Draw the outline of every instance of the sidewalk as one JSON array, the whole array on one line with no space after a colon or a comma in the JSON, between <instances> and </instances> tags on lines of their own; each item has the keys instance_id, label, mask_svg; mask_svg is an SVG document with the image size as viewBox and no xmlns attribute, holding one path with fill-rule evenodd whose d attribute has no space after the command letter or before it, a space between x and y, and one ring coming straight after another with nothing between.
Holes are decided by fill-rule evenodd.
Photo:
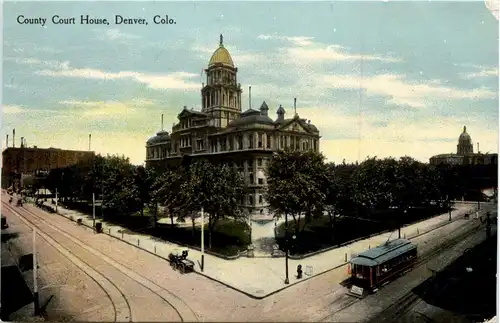
<instances>
[{"instance_id":1,"label":"sidewalk","mask_svg":"<svg viewBox=\"0 0 500 323\"><path fill-rule=\"evenodd\" d=\"M262 298L304 280L297 280L294 275L297 265L301 264L305 273L305 277L314 276L344 265L350 260L351 256L383 243L388 239L394 239L398 237L398 230L391 233L385 233L352 243L348 245L320 253L304 259L298 260L289 259L289 285L284 284L285 272L284 268L285 258L251 258L243 257L233 260L228 260L205 254L205 269L202 274L200 267L201 251L189 249L189 258L195 261L195 271L200 274L246 294L254 298ZM188 249L173 243L156 240L150 236L138 234L121 233L130 231L119 226L103 222L103 232L137 247L166 259L169 253L173 251ZM452 222L450 222L448 213L405 227L401 229L401 237L411 239L457 220L463 219L464 213L473 213L477 206L465 203L457 204L452 214ZM92 218L76 211L58 207L58 214L75 221L80 217L84 225L92 228Z\"/></svg>"}]
</instances>

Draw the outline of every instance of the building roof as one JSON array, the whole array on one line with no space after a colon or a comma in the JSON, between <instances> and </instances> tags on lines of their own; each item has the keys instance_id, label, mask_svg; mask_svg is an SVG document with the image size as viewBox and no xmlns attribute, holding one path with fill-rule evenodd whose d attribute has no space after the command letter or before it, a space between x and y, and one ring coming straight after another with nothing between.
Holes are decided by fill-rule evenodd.
<instances>
[{"instance_id":1,"label":"building roof","mask_svg":"<svg viewBox=\"0 0 500 323\"><path fill-rule=\"evenodd\" d=\"M219 48L216 49L211 58L208 65L209 67L216 64L222 64L234 67L234 64L231 56L227 49L224 47L223 42L223 37L221 33L220 37L220 41Z\"/></svg>"},{"instance_id":2,"label":"building roof","mask_svg":"<svg viewBox=\"0 0 500 323\"><path fill-rule=\"evenodd\" d=\"M389 260L409 251L417 248L416 245L405 239L396 239L377 247L366 251L360 254L356 257L351 260L351 264L361 265L366 266L374 266L379 265L388 261Z\"/></svg>"},{"instance_id":3,"label":"building roof","mask_svg":"<svg viewBox=\"0 0 500 323\"><path fill-rule=\"evenodd\" d=\"M228 127L233 127L242 125L258 123L261 124L268 124L273 125L274 121L269 117L265 115L264 115L259 111L251 109L249 109L242 113L241 112L240 118L237 119L229 123Z\"/></svg>"},{"instance_id":4,"label":"building roof","mask_svg":"<svg viewBox=\"0 0 500 323\"><path fill-rule=\"evenodd\" d=\"M433 158L463 158L464 156L451 153L447 153L449 154L440 154L430 157Z\"/></svg>"},{"instance_id":5,"label":"building roof","mask_svg":"<svg viewBox=\"0 0 500 323\"><path fill-rule=\"evenodd\" d=\"M152 137L147 141L147 145L154 145L164 143L166 143L170 141L170 136L168 132L162 130L157 133L156 136Z\"/></svg>"}]
</instances>

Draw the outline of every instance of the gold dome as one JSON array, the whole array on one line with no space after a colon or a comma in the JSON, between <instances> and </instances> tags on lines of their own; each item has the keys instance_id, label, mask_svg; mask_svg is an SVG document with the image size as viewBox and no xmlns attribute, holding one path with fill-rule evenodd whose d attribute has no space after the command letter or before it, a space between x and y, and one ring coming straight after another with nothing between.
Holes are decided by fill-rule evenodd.
<instances>
[{"instance_id":1,"label":"gold dome","mask_svg":"<svg viewBox=\"0 0 500 323\"><path fill-rule=\"evenodd\" d=\"M220 43L219 48L217 48L213 54L210 60L208 65L209 67L211 66L219 63L233 67L234 67L234 64L230 54L223 44L223 37L224 36L220 35Z\"/></svg>"}]
</instances>

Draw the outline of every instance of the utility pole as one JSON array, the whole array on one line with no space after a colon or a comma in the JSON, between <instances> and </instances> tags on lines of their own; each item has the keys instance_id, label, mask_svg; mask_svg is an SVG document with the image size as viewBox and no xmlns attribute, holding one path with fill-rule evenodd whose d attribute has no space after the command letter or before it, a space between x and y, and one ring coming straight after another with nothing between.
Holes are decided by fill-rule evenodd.
<instances>
[{"instance_id":1,"label":"utility pole","mask_svg":"<svg viewBox=\"0 0 500 323\"><path fill-rule=\"evenodd\" d=\"M55 211L57 214L58 210L58 191L56 187L56 190L55 195L56 193L55 202Z\"/></svg>"},{"instance_id":2,"label":"utility pole","mask_svg":"<svg viewBox=\"0 0 500 323\"><path fill-rule=\"evenodd\" d=\"M202 252L201 259L201 270L203 273L204 269L204 210L202 206L201 211L201 254Z\"/></svg>"},{"instance_id":3,"label":"utility pole","mask_svg":"<svg viewBox=\"0 0 500 323\"><path fill-rule=\"evenodd\" d=\"M288 260L289 253L288 240L288 226L287 213L285 213L285 246L286 250L285 255L285 272L286 270L285 284L289 284L289 279Z\"/></svg>"},{"instance_id":4,"label":"utility pole","mask_svg":"<svg viewBox=\"0 0 500 323\"><path fill-rule=\"evenodd\" d=\"M33 235L32 239L33 249L33 269L34 295L33 293L34 299L34 316L39 315L40 310L39 297L38 291L37 276L37 272L36 241L36 229L37 228L33 227Z\"/></svg>"}]
</instances>

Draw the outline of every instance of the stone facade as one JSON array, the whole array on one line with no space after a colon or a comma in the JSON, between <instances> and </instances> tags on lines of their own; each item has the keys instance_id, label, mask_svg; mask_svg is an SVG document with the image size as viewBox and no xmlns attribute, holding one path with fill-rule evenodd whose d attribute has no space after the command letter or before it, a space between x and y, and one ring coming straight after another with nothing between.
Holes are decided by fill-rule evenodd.
<instances>
[{"instance_id":1,"label":"stone facade","mask_svg":"<svg viewBox=\"0 0 500 323\"><path fill-rule=\"evenodd\" d=\"M285 118L286 112L282 106L278 107L275 121L269 115L269 108L266 102L262 103L259 110L249 109L242 113L241 84L237 82L237 70L229 53L222 43L222 35L219 47L213 54L205 71L207 83L202 85L201 93L202 101L202 110L198 111L185 107L178 115L178 123L173 126L170 134L162 130L155 136L149 139L146 145L146 166L160 169L179 166L184 158L205 158L212 161L228 163L240 172L245 181L246 197L241 202L256 219L269 219L266 202L263 197L267 183L265 169L273 153L279 149L308 150L319 151L320 134L317 128L307 120L302 118L296 113L290 118Z\"/></svg>"}]
</instances>

